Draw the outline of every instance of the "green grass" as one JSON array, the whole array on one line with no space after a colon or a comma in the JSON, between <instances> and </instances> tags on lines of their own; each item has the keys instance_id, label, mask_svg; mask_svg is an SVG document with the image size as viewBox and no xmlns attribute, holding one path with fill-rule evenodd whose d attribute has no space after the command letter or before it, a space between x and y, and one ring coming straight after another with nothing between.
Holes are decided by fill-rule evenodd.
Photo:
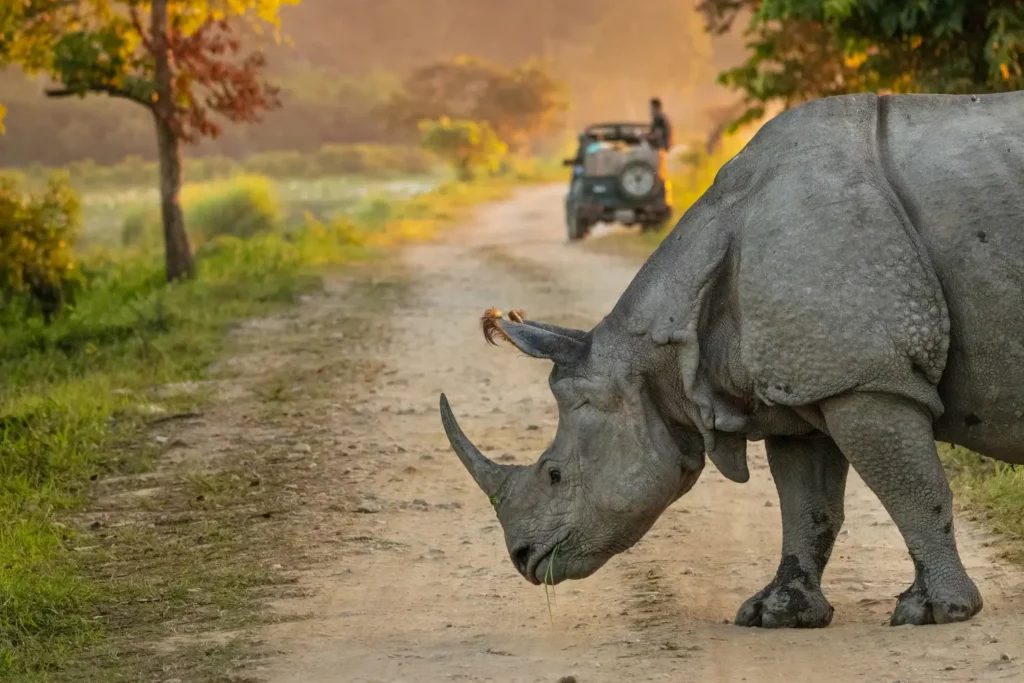
<instances>
[{"instance_id":1,"label":"green grass","mask_svg":"<svg viewBox=\"0 0 1024 683\"><path fill-rule=\"evenodd\" d=\"M519 160L504 175L469 184L451 183L446 174L384 177L356 176L323 176L314 178L278 179L268 176L242 175L211 181L190 182L183 188L182 197L187 227L195 240L220 230L211 229L211 221L218 220L227 194L243 192L249 197L256 197L267 204L259 211L254 212L250 201L248 212L235 213L233 223L252 223L255 216L259 225L253 231L269 227L272 223L285 230L304 224L308 215L325 222L354 215L365 216L374 211L391 211L419 195L429 193L457 193L489 191L520 183L564 180L568 172L552 160ZM126 223L131 223L135 232L146 237L137 241L143 244L159 244L159 198L156 184L142 184L131 187L89 190L82 195L83 229L80 245L108 247L121 245ZM212 194L219 197L213 211L203 205Z\"/></svg>"},{"instance_id":2,"label":"green grass","mask_svg":"<svg viewBox=\"0 0 1024 683\"><path fill-rule=\"evenodd\" d=\"M118 444L145 425L147 403L139 401L151 385L200 377L205 365L215 357L226 323L239 317L263 314L316 282L284 260L258 276L249 263L228 260L250 255L234 253L200 262L200 276L195 282L173 287L162 286L158 264L143 259L118 265L112 272L94 276L79 306L49 327L37 320L5 325L0 343L0 425L0 597L0 678L57 667L69 653L101 635L103 622L97 619L96 604L109 599L103 586L87 580L73 547L90 543L58 520L83 504L88 479L146 467L137 454L120 450Z\"/></svg>"},{"instance_id":3,"label":"green grass","mask_svg":"<svg viewBox=\"0 0 1024 683\"><path fill-rule=\"evenodd\" d=\"M1002 553L1005 558L1020 562L1024 561L1024 466L1020 468L984 457L961 447L939 444L939 452L958 503L971 517L982 520L994 531L1003 536L1007 542Z\"/></svg>"},{"instance_id":4,"label":"green grass","mask_svg":"<svg viewBox=\"0 0 1024 683\"><path fill-rule=\"evenodd\" d=\"M80 551L93 545L89 528L73 528L72 514L87 505L90 481L114 474L145 471L153 461L152 449L140 446L138 437L153 417L149 394L154 385L198 379L221 351L226 330L234 320L261 315L294 302L299 293L318 287L320 268L358 261L405 240L427 239L444 226L462 219L475 204L504 197L521 180L503 177L475 184L449 184L408 200L367 205L364 212L326 224L315 220L288 234L275 232L248 239L222 237L205 244L198 255L198 277L188 283L165 285L159 255L136 252L96 252L83 257L85 284L74 305L49 326L10 307L0 312L0 538L0 680L44 680L67 664L72 654L102 638L110 617L102 606L146 599L145 588L100 579L94 553ZM232 609L250 584L264 579L246 574L201 578L202 565L180 575L160 595L165 608L196 600L195 587L202 583L211 610ZM188 395L160 401L168 412L195 410L202 397ZM218 496L224 483L199 476L187 483L203 495ZM143 552L147 545L166 549L166 540L158 543L141 535L128 546ZM204 542L217 543L217 535L210 532Z\"/></svg>"},{"instance_id":5,"label":"green grass","mask_svg":"<svg viewBox=\"0 0 1024 683\"><path fill-rule=\"evenodd\" d=\"M335 177L282 180L259 176L234 176L228 179L190 183L183 188L183 200L187 204L213 192L221 193L225 187L244 182L259 182L273 194L279 223L286 225L301 223L306 213L311 213L323 221L351 213L374 196L381 196L392 202L435 189L444 181L441 175L401 178ZM137 221L137 231L157 232L150 241L159 241L159 229L153 230L159 219L159 197L156 185L141 185L134 187L109 190L87 190L82 197L84 227L81 241L83 245L113 246L121 244L125 221Z\"/></svg>"},{"instance_id":6,"label":"green grass","mask_svg":"<svg viewBox=\"0 0 1024 683\"><path fill-rule=\"evenodd\" d=\"M277 179L317 179L325 177L350 176L385 178L430 174L439 167L439 160L418 147L394 145L371 145L363 144L343 145L329 144L310 154L295 151L259 152L240 159L212 156L185 159L185 174L191 182L203 182L228 178L244 173L263 175ZM158 166L156 161L132 156L115 165L97 165L91 160L72 162L62 169L69 173L73 185L81 191L131 189L139 186L156 187L158 183ZM30 183L44 182L54 169L41 166L20 169Z\"/></svg>"}]
</instances>

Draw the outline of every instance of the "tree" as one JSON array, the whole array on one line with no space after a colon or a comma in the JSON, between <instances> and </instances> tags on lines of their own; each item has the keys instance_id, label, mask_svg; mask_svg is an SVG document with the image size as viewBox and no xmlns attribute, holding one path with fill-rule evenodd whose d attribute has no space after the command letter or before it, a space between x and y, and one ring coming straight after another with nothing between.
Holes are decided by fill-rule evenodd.
<instances>
[{"instance_id":1,"label":"tree","mask_svg":"<svg viewBox=\"0 0 1024 683\"><path fill-rule=\"evenodd\" d=\"M449 119L487 123L500 138L518 152L526 151L531 137L549 131L567 105L564 86L552 76L541 62L530 61L511 69L505 69L485 61L468 57L462 57L449 61L435 62L413 70L404 81L401 91L394 95L382 110L392 127L414 129L423 120Z\"/></svg>"},{"instance_id":2,"label":"tree","mask_svg":"<svg viewBox=\"0 0 1024 683\"><path fill-rule=\"evenodd\" d=\"M19 0L0 7L0 65L16 64L30 74L44 73L56 83L45 95L56 98L102 94L132 102L148 109L154 118L160 166L160 194L168 281L192 276L195 268L179 199L182 182L182 144L221 134L218 117L233 122L256 122L261 111L278 107L277 89L260 79L266 61L259 50L244 49L238 34L244 29L279 28L279 7L299 0L137 0Z\"/></svg>"},{"instance_id":3,"label":"tree","mask_svg":"<svg viewBox=\"0 0 1024 683\"><path fill-rule=\"evenodd\" d=\"M490 81L477 108L477 117L491 125L499 137L519 152L528 151L531 137L549 131L557 121L557 117L567 106L564 88L539 61L531 60L497 76Z\"/></svg>"},{"instance_id":4,"label":"tree","mask_svg":"<svg viewBox=\"0 0 1024 683\"><path fill-rule=\"evenodd\" d=\"M721 74L720 81L743 91L748 107L736 124L762 117L767 103L777 101L788 107L807 99L860 91L966 93L1015 90L1024 87L1024 3L1019 0L919 0L897 3L880 0L702 0L698 6L711 33L729 32L739 14L752 13L746 32L753 53L744 65Z\"/></svg>"},{"instance_id":5,"label":"tree","mask_svg":"<svg viewBox=\"0 0 1024 683\"><path fill-rule=\"evenodd\" d=\"M482 166L495 171L507 151L507 145L502 142L488 123L465 120L453 120L446 117L442 117L436 120L423 120L419 125L422 146L450 163L460 180L470 180L474 177L476 169Z\"/></svg>"}]
</instances>

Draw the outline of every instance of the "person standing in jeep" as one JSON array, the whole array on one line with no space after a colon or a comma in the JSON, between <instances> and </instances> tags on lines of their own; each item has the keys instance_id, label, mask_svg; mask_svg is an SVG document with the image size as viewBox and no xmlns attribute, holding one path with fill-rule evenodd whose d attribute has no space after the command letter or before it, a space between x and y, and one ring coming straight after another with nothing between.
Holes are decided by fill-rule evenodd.
<instances>
[{"instance_id":1,"label":"person standing in jeep","mask_svg":"<svg viewBox=\"0 0 1024 683\"><path fill-rule=\"evenodd\" d=\"M663 111L661 99L653 97L650 101L651 127L650 140L653 146L658 149L666 152L672 147L672 131L671 126Z\"/></svg>"},{"instance_id":2,"label":"person standing in jeep","mask_svg":"<svg viewBox=\"0 0 1024 683\"><path fill-rule=\"evenodd\" d=\"M671 125L663 112L662 103L659 98L655 97L650 100L651 130L648 139L654 148L658 150L659 162L658 174L665 187L665 201L667 206L672 207L672 200L671 183L668 177L667 154L673 143Z\"/></svg>"}]
</instances>

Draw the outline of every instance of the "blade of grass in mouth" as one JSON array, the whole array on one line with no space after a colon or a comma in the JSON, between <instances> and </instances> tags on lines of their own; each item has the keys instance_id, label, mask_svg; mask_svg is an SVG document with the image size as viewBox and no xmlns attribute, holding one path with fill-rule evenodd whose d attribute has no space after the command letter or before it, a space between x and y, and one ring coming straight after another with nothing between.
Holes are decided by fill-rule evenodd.
<instances>
[{"instance_id":1,"label":"blade of grass in mouth","mask_svg":"<svg viewBox=\"0 0 1024 683\"><path fill-rule=\"evenodd\" d=\"M551 554L545 574L543 582L547 604L547 608L549 616L549 621L553 629L554 628L552 605L558 606L555 599L555 586L553 582L554 570L554 565L558 548L557 544ZM549 584L551 588L550 595L548 591Z\"/></svg>"}]
</instances>

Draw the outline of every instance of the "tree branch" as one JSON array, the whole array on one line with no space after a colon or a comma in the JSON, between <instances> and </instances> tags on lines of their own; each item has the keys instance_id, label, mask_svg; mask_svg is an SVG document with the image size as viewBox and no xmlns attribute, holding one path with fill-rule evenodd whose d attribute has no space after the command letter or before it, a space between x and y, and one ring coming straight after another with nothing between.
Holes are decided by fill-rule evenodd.
<instances>
[{"instance_id":1,"label":"tree branch","mask_svg":"<svg viewBox=\"0 0 1024 683\"><path fill-rule=\"evenodd\" d=\"M84 90L61 88L49 88L44 91L46 96L52 98L62 98L76 96L81 96L87 92L102 93L115 98L126 99L145 106L151 106L151 103L143 101L128 91L114 86L102 85L90 85Z\"/></svg>"}]
</instances>

